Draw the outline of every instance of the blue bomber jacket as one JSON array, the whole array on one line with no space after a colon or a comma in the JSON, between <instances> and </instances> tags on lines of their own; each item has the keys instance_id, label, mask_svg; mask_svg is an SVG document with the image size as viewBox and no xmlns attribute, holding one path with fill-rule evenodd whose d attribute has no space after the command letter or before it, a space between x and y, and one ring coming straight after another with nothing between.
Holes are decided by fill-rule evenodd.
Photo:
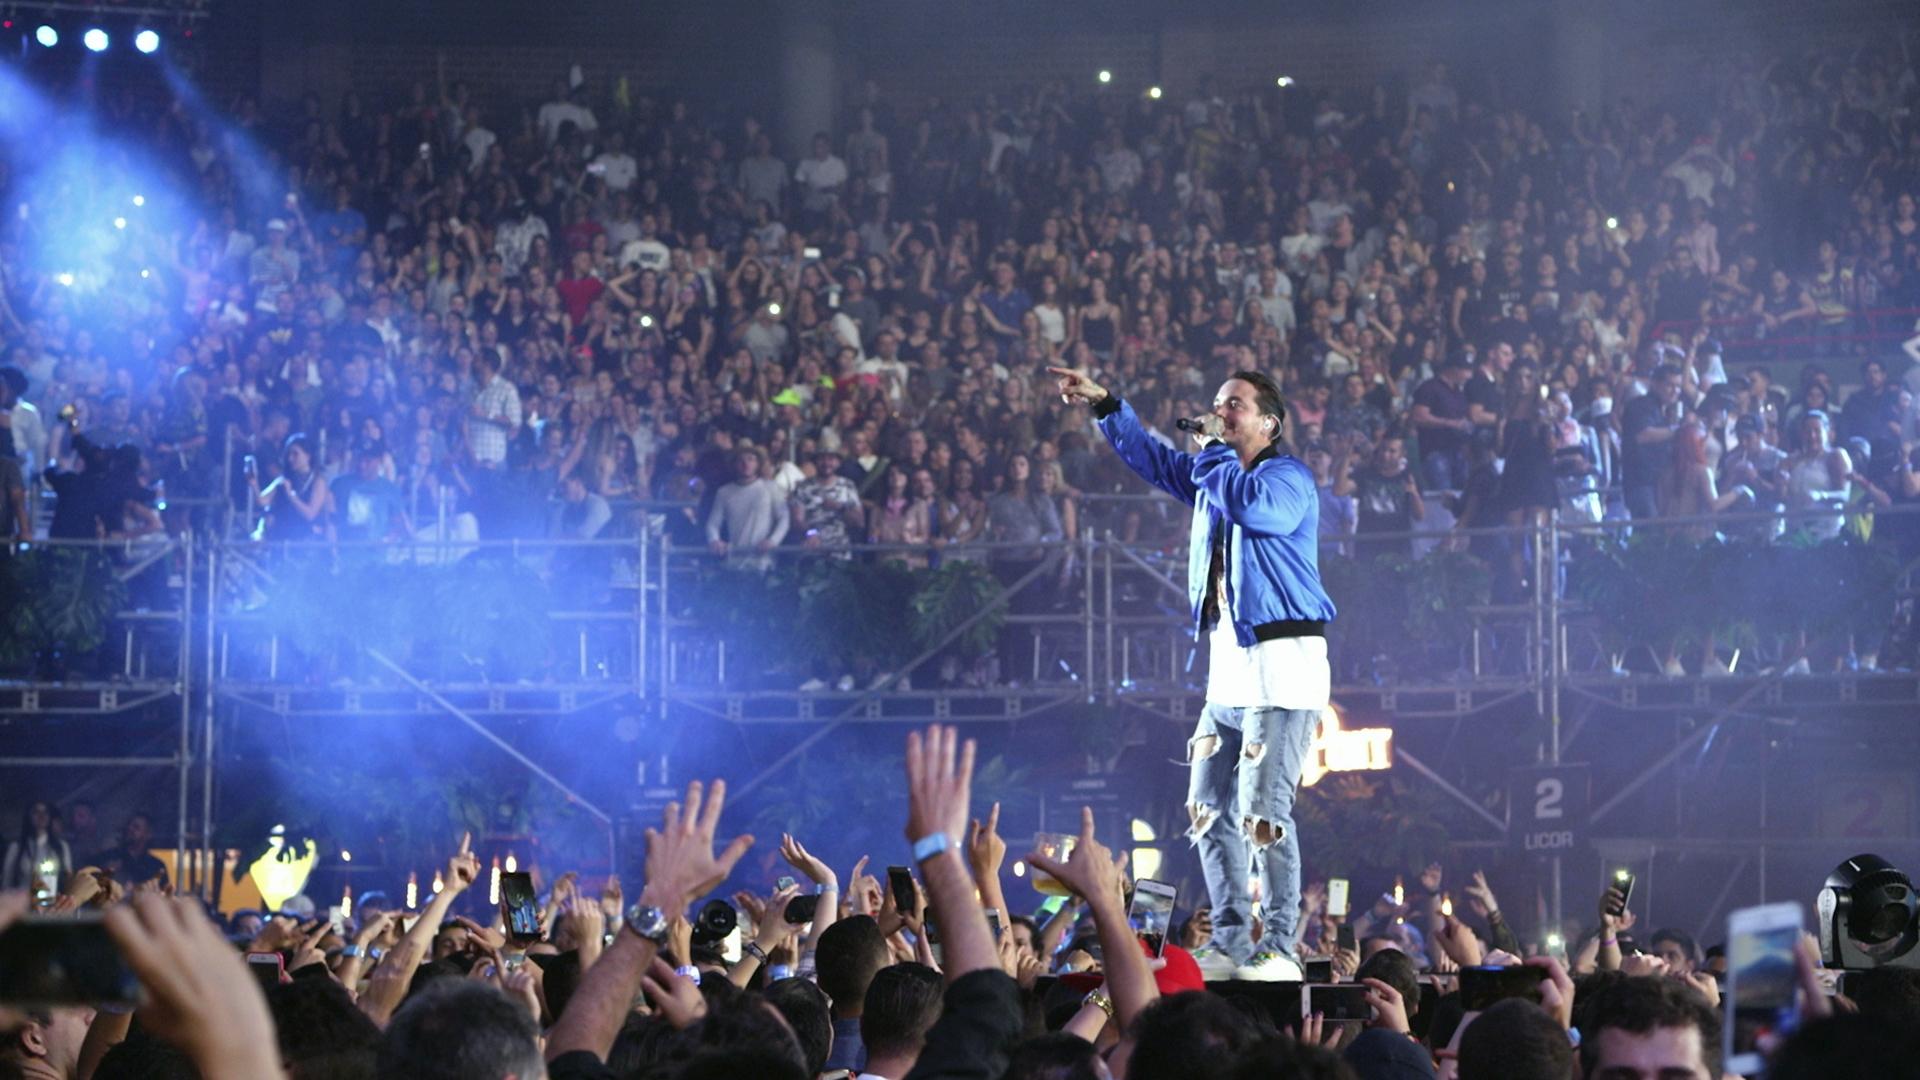
<instances>
[{"instance_id":1,"label":"blue bomber jacket","mask_svg":"<svg viewBox=\"0 0 1920 1080\"><path fill-rule=\"evenodd\" d=\"M1188 587L1195 637L1205 633L1208 573L1217 536L1227 529L1227 600L1236 639L1243 648L1264 640L1320 633L1318 625L1334 619L1337 611L1321 585L1317 559L1319 502L1313 474L1301 460L1270 447L1246 469L1229 446L1216 442L1195 455L1175 450L1150 436L1129 404L1112 395L1094 407L1100 430L1128 466L1147 481L1192 507Z\"/></svg>"}]
</instances>

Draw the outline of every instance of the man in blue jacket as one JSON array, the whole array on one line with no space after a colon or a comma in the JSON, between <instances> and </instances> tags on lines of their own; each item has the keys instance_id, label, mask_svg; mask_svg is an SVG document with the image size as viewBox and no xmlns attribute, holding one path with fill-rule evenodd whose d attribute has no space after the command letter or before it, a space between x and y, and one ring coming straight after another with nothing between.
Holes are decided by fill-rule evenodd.
<instances>
[{"instance_id":1,"label":"man in blue jacket","mask_svg":"<svg viewBox=\"0 0 1920 1080\"><path fill-rule=\"evenodd\" d=\"M1235 978L1272 980L1301 978L1292 954L1299 937L1300 852L1292 814L1297 785L1331 687L1324 626L1336 613L1320 582L1317 561L1318 498L1311 468L1279 448L1285 409L1276 383L1258 371L1237 371L1217 390L1211 414L1199 420L1195 454L1178 451L1149 434L1131 408L1081 371L1052 367L1063 400L1089 402L1102 432L1130 469L1193 508L1188 580L1195 637L1208 641L1210 662L1206 704L1189 744L1191 836L1201 857L1212 905L1213 943L1235 966ZM1253 941L1249 872L1260 879L1262 936Z\"/></svg>"}]
</instances>

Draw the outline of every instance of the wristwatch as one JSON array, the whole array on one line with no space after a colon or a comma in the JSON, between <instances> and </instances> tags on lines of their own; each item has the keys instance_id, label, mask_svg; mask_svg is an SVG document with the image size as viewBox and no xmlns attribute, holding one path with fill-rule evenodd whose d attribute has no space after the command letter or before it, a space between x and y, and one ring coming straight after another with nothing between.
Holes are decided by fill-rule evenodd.
<instances>
[{"instance_id":1,"label":"wristwatch","mask_svg":"<svg viewBox=\"0 0 1920 1080\"><path fill-rule=\"evenodd\" d=\"M658 945L664 945L667 939L669 920L665 912L657 907L636 905L627 910L624 920L627 928L643 939Z\"/></svg>"}]
</instances>

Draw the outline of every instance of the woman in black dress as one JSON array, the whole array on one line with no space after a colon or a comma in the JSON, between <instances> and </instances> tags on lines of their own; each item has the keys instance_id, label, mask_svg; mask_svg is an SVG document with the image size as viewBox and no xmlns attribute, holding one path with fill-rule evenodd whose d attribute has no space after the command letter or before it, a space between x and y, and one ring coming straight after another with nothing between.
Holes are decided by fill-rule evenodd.
<instances>
[{"instance_id":1,"label":"woman in black dress","mask_svg":"<svg viewBox=\"0 0 1920 1080\"><path fill-rule=\"evenodd\" d=\"M1504 462L1500 478L1498 503L1515 532L1509 539L1509 585L1523 596L1528 582L1526 574L1528 545L1518 527L1542 525L1549 509L1558 501L1553 469L1553 438L1537 366L1517 362L1506 375L1506 401L1501 424L1501 456Z\"/></svg>"}]
</instances>

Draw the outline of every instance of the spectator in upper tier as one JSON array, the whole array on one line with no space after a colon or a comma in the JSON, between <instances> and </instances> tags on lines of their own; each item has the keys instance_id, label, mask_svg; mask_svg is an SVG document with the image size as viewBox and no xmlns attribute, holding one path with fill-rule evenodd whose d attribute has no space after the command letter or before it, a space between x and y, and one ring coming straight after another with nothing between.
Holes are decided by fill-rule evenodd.
<instances>
[{"instance_id":1,"label":"spectator in upper tier","mask_svg":"<svg viewBox=\"0 0 1920 1080\"><path fill-rule=\"evenodd\" d=\"M86 864L111 872L116 880L129 888L156 879L166 880L168 873L166 865L149 852L153 838L151 820L144 813L134 813L127 820L118 846L96 853L86 859Z\"/></svg>"},{"instance_id":2,"label":"spectator in upper tier","mask_svg":"<svg viewBox=\"0 0 1920 1080\"><path fill-rule=\"evenodd\" d=\"M706 524L707 545L714 553L730 556L730 564L764 570L772 564L766 553L779 546L788 532L790 521L788 505L777 485L762 475L762 456L756 449L741 449L735 455L736 479L718 488Z\"/></svg>"},{"instance_id":3,"label":"spectator in upper tier","mask_svg":"<svg viewBox=\"0 0 1920 1080\"><path fill-rule=\"evenodd\" d=\"M403 494L397 484L380 473L386 451L376 443L360 446L353 454L353 473L340 479L334 486L331 497L338 508L338 534L343 541L379 541L405 539L413 534L413 526L407 511Z\"/></svg>"}]
</instances>

